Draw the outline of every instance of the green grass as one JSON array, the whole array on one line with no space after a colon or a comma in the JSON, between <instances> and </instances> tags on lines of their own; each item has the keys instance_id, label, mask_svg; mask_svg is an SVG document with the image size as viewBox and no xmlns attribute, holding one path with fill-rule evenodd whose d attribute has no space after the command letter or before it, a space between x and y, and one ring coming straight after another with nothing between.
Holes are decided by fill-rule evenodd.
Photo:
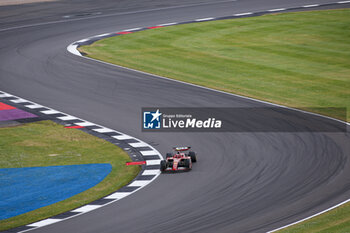
<instances>
[{"instance_id":1,"label":"green grass","mask_svg":"<svg viewBox=\"0 0 350 233\"><path fill-rule=\"evenodd\" d=\"M167 77L212 88L268 101L302 109L315 111L322 114L345 120L350 121L344 112L328 108L332 107L347 108L347 115L350 115L350 10L346 9L278 14L239 19L206 22L159 28L101 40L89 46L84 46L79 49L87 53L89 57Z\"/></svg>"},{"instance_id":2,"label":"green grass","mask_svg":"<svg viewBox=\"0 0 350 233\"><path fill-rule=\"evenodd\" d=\"M112 171L101 183L77 195L63 201L5 220L0 221L0 230L3 230L37 221L78 207L100 198L120 188L130 182L140 172L140 167L134 166L125 166L126 162L130 161L129 156L123 150L108 142L76 129L67 129L51 121L40 121L42 122L30 123L15 127L0 128L0 168L11 168L60 165L87 164L94 163L110 163L112 166Z\"/></svg>"},{"instance_id":3,"label":"green grass","mask_svg":"<svg viewBox=\"0 0 350 233\"><path fill-rule=\"evenodd\" d=\"M336 233L350 233L350 203L348 203L331 211L301 223L294 226L289 227L283 230L278 231L278 233Z\"/></svg>"}]
</instances>

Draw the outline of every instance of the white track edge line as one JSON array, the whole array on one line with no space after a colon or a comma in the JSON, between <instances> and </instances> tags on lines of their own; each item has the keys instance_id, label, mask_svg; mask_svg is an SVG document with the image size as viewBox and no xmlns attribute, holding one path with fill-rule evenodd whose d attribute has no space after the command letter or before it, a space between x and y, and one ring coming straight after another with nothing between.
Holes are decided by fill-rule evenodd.
<instances>
[{"instance_id":1,"label":"white track edge line","mask_svg":"<svg viewBox=\"0 0 350 233\"><path fill-rule=\"evenodd\" d=\"M140 30L142 28L132 28L130 29L129 29L122 30L128 32Z\"/></svg>"},{"instance_id":2,"label":"white track edge line","mask_svg":"<svg viewBox=\"0 0 350 233\"><path fill-rule=\"evenodd\" d=\"M307 5L301 6L304 8L317 7L321 5L317 4L313 4L311 5Z\"/></svg>"},{"instance_id":3,"label":"white track edge line","mask_svg":"<svg viewBox=\"0 0 350 233\"><path fill-rule=\"evenodd\" d=\"M172 22L174 23L167 23L156 25L157 26L170 26L178 24L177 22Z\"/></svg>"},{"instance_id":4,"label":"white track edge line","mask_svg":"<svg viewBox=\"0 0 350 233\"><path fill-rule=\"evenodd\" d=\"M283 11L288 9L285 8L275 8L277 9L272 9L266 11L270 12Z\"/></svg>"},{"instance_id":5,"label":"white track edge line","mask_svg":"<svg viewBox=\"0 0 350 233\"><path fill-rule=\"evenodd\" d=\"M246 12L244 13L239 13L233 15L235 16L244 16L253 14L253 12Z\"/></svg>"},{"instance_id":6,"label":"white track edge line","mask_svg":"<svg viewBox=\"0 0 350 233\"><path fill-rule=\"evenodd\" d=\"M214 17L210 17L206 18L202 18L194 20L197 22L208 21L215 19Z\"/></svg>"},{"instance_id":7,"label":"white track edge line","mask_svg":"<svg viewBox=\"0 0 350 233\"><path fill-rule=\"evenodd\" d=\"M313 215L300 220L287 225L273 230L266 232L268 233L272 233L283 229L297 224L305 221L318 216L334 209L340 206L349 202L350 202L350 199L349 199L347 200L346 200L338 204L327 209L317 213Z\"/></svg>"},{"instance_id":8,"label":"white track edge line","mask_svg":"<svg viewBox=\"0 0 350 233\"><path fill-rule=\"evenodd\" d=\"M69 46L68 44L67 50L71 53L78 56L82 56L81 54L77 49L78 45L76 45L70 44Z\"/></svg>"}]
</instances>

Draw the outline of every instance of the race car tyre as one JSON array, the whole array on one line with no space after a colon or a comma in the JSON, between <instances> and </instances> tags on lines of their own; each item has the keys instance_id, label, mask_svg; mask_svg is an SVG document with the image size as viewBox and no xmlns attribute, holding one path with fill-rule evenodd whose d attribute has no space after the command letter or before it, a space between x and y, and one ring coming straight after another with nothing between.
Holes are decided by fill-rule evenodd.
<instances>
[{"instance_id":1,"label":"race car tyre","mask_svg":"<svg viewBox=\"0 0 350 233\"><path fill-rule=\"evenodd\" d=\"M191 161L194 162L196 162L197 161L195 152L191 151L188 153L188 157L189 155L191 157Z\"/></svg>"},{"instance_id":2,"label":"race car tyre","mask_svg":"<svg viewBox=\"0 0 350 233\"><path fill-rule=\"evenodd\" d=\"M184 161L183 159L183 165L184 167L189 169L190 167L190 160L189 159L185 159Z\"/></svg>"},{"instance_id":3,"label":"race car tyre","mask_svg":"<svg viewBox=\"0 0 350 233\"><path fill-rule=\"evenodd\" d=\"M166 158L173 157L172 153L166 153Z\"/></svg>"},{"instance_id":4,"label":"race car tyre","mask_svg":"<svg viewBox=\"0 0 350 233\"><path fill-rule=\"evenodd\" d=\"M161 160L160 165L160 169L161 171L165 171L166 169L166 161L165 160Z\"/></svg>"}]
</instances>

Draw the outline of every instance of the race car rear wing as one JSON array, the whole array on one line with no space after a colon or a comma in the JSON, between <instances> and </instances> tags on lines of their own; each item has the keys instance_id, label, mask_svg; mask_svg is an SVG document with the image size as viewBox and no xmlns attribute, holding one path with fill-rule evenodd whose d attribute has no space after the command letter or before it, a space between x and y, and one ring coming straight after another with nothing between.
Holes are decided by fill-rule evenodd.
<instances>
[{"instance_id":1,"label":"race car rear wing","mask_svg":"<svg viewBox=\"0 0 350 233\"><path fill-rule=\"evenodd\" d=\"M172 148L176 151L186 151L192 148L188 146L189 147L174 147Z\"/></svg>"}]
</instances>

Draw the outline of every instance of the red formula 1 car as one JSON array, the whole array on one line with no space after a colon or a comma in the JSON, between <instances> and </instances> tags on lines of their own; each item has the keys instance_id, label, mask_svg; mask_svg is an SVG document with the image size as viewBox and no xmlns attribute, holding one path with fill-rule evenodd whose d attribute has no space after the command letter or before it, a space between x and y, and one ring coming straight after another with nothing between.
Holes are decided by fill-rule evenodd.
<instances>
[{"instance_id":1,"label":"red formula 1 car","mask_svg":"<svg viewBox=\"0 0 350 233\"><path fill-rule=\"evenodd\" d=\"M160 164L160 169L162 172L165 171L170 171L187 170L191 170L192 168L192 163L197 161L196 154L196 153L192 151L188 151L192 148L190 147L174 147L174 152L172 153L167 153L166 156L166 160L162 160Z\"/></svg>"}]
</instances>

